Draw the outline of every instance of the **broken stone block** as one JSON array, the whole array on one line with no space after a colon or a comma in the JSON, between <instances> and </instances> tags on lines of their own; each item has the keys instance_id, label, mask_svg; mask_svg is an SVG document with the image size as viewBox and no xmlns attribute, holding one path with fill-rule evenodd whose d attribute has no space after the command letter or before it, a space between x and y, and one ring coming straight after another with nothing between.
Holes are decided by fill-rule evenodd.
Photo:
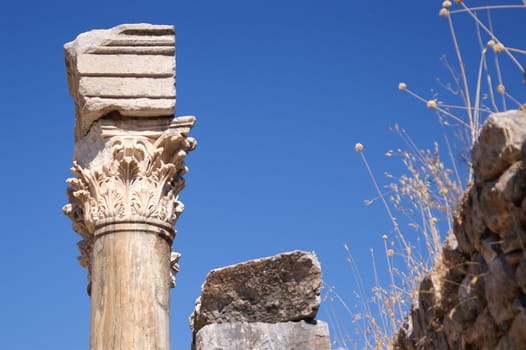
<instances>
[{"instance_id":1,"label":"broken stone block","mask_svg":"<svg viewBox=\"0 0 526 350\"><path fill-rule=\"evenodd\" d=\"M301 321L299 322L263 323L263 322L246 323L240 322L233 323L211 324L204 326L197 334L195 338L194 350L221 350L225 349L232 350L272 350L276 349L299 350L330 350L330 341L328 327L325 322L318 321L311 323Z\"/></svg>"},{"instance_id":2,"label":"broken stone block","mask_svg":"<svg viewBox=\"0 0 526 350\"><path fill-rule=\"evenodd\" d=\"M117 111L121 116L140 117L150 117L171 116L175 114L175 30L173 26L144 24L123 24L108 30L95 30L81 34L73 41L64 45L69 91L75 101L76 117L77 117L75 135L77 140L86 134L93 123L105 115Z\"/></svg>"},{"instance_id":3,"label":"broken stone block","mask_svg":"<svg viewBox=\"0 0 526 350\"><path fill-rule=\"evenodd\" d=\"M320 265L315 254L301 251L295 251L277 255L272 257L254 260L235 265L213 270L209 273L203 286L201 296L196 303L196 307L190 319L192 329L195 333L206 325L214 323L255 322L274 323L315 319L320 303L321 273Z\"/></svg>"}]
</instances>

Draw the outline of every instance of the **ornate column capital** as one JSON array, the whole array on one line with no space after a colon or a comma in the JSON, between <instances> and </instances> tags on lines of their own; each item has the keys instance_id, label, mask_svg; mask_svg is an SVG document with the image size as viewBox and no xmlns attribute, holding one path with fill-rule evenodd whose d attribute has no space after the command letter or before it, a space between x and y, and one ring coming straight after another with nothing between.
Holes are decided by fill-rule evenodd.
<instances>
[{"instance_id":1,"label":"ornate column capital","mask_svg":"<svg viewBox=\"0 0 526 350\"><path fill-rule=\"evenodd\" d=\"M72 219L74 228L85 240L92 241L94 235L103 234L105 225L121 222L145 222L161 228L168 234L167 239L171 242L174 233L172 228L179 215L183 210L183 205L178 199L178 194L184 186L183 175L188 171L183 161L187 153L195 148L196 141L187 135L195 121L195 117L180 117L173 119L169 118L151 119L123 119L107 118L97 121L86 136L77 143L74 163L71 170L75 177L67 180L70 186L67 192L70 203L64 207L64 212Z\"/></svg>"}]
</instances>

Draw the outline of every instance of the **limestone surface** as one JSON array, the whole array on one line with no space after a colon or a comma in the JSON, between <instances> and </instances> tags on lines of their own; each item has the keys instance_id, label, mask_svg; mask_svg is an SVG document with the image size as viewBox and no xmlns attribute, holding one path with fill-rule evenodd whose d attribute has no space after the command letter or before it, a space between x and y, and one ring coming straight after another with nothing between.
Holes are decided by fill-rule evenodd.
<instances>
[{"instance_id":1,"label":"limestone surface","mask_svg":"<svg viewBox=\"0 0 526 350\"><path fill-rule=\"evenodd\" d=\"M320 264L314 254L301 251L296 251L267 258L259 259L210 271L202 288L202 294L191 317L191 326L195 333L206 325L214 323L255 322L273 323L306 320L312 320L316 315L320 304L321 272Z\"/></svg>"},{"instance_id":2,"label":"limestone surface","mask_svg":"<svg viewBox=\"0 0 526 350\"><path fill-rule=\"evenodd\" d=\"M520 159L522 143L526 138L526 113L517 110L494 114L490 116L482 128L479 136L472 150L472 161L475 174L475 179L478 183L488 180L494 180L511 164Z\"/></svg>"},{"instance_id":3,"label":"limestone surface","mask_svg":"<svg viewBox=\"0 0 526 350\"><path fill-rule=\"evenodd\" d=\"M117 112L121 115L135 117L148 117L171 116L175 114L175 30L173 26L144 24L124 24L107 30L94 30L82 34L64 46L69 90L75 101L77 121L76 122L76 140L85 135L94 122L111 112Z\"/></svg>"},{"instance_id":4,"label":"limestone surface","mask_svg":"<svg viewBox=\"0 0 526 350\"><path fill-rule=\"evenodd\" d=\"M310 323L303 321L298 322L286 322L270 324L261 322L247 323L234 323L212 324L205 326L197 333L195 341L195 350L244 350L248 349L255 350L274 350L278 349L297 350L330 350L330 344L328 325L324 322L318 321L314 323Z\"/></svg>"}]
</instances>

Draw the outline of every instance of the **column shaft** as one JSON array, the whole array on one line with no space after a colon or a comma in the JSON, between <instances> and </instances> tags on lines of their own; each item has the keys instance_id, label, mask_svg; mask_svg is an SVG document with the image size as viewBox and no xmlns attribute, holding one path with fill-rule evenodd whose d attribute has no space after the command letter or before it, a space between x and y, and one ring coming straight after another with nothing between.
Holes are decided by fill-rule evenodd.
<instances>
[{"instance_id":1,"label":"column shaft","mask_svg":"<svg viewBox=\"0 0 526 350\"><path fill-rule=\"evenodd\" d=\"M133 230L107 234L98 238L94 243L93 249L91 302L91 350L119 349L126 350L166 350L170 349L169 334L170 249L165 239L157 235Z\"/></svg>"}]
</instances>

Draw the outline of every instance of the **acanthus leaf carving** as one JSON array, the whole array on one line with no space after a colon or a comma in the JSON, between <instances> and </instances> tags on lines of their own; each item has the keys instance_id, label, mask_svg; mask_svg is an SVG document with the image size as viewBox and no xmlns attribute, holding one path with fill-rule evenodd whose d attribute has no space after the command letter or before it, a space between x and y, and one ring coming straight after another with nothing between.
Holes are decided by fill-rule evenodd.
<instances>
[{"instance_id":1,"label":"acanthus leaf carving","mask_svg":"<svg viewBox=\"0 0 526 350\"><path fill-rule=\"evenodd\" d=\"M175 289L176 285L176 276L179 271L180 271L180 267L179 262L181 255L179 252L173 252L172 250L170 257L170 287Z\"/></svg>"}]
</instances>

